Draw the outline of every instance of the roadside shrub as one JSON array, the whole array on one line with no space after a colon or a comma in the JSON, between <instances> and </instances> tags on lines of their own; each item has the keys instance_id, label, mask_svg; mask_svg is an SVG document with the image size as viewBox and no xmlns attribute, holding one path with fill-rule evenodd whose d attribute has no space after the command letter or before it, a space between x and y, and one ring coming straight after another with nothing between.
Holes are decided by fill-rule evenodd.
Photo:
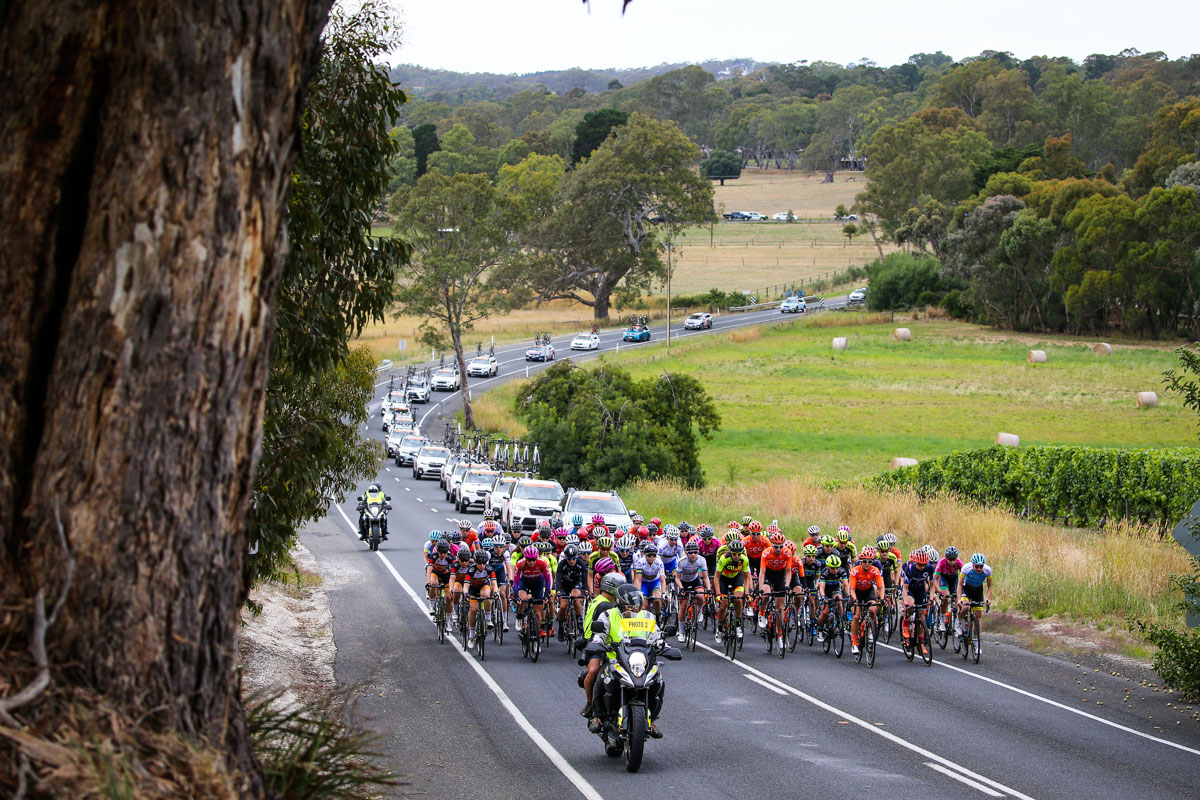
<instances>
[{"instance_id":1,"label":"roadside shrub","mask_svg":"<svg viewBox=\"0 0 1200 800\"><path fill-rule=\"evenodd\" d=\"M695 295L676 295L671 298L673 307L698 308L713 308L713 309L744 305L747 299L741 292L727 292L717 288L712 288L707 293Z\"/></svg>"},{"instance_id":2,"label":"roadside shrub","mask_svg":"<svg viewBox=\"0 0 1200 800\"><path fill-rule=\"evenodd\" d=\"M1139 623L1139 628L1144 639L1157 648L1153 656L1153 667L1167 685L1177 690L1193 701L1200 700L1200 629L1183 631L1153 623ZM1192 571L1191 575L1174 575L1171 580L1175 587L1183 592L1184 600L1181 609L1200 615L1200 560L1193 557L1191 561Z\"/></svg>"},{"instance_id":3,"label":"roadside shrub","mask_svg":"<svg viewBox=\"0 0 1200 800\"><path fill-rule=\"evenodd\" d=\"M963 288L962 284L952 277L945 274L939 261L931 256L924 254L915 255L906 251L889 254L867 266L869 281L868 305L873 310L887 310L939 303L948 291ZM926 297L926 302L922 302L921 297Z\"/></svg>"},{"instance_id":4,"label":"roadside shrub","mask_svg":"<svg viewBox=\"0 0 1200 800\"><path fill-rule=\"evenodd\" d=\"M982 449L962 451L878 475L868 482L878 488L911 490L923 497L949 494L1036 518L1095 528L1113 520L1126 519L1166 529L1185 516L1200 493L1200 449L1112 449L1069 446L1013 448L994 446Z\"/></svg>"}]
</instances>

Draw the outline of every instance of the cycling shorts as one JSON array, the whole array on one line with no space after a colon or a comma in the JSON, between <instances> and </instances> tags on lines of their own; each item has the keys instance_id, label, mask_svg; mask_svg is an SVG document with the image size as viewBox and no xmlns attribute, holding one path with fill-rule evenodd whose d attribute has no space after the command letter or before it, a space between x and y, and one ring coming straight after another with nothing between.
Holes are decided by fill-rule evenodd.
<instances>
[{"instance_id":1,"label":"cycling shorts","mask_svg":"<svg viewBox=\"0 0 1200 800\"><path fill-rule=\"evenodd\" d=\"M434 571L433 574L439 584L444 587L450 584L451 572L440 572Z\"/></svg>"},{"instance_id":2,"label":"cycling shorts","mask_svg":"<svg viewBox=\"0 0 1200 800\"><path fill-rule=\"evenodd\" d=\"M547 589L546 582L544 577L522 577L517 580L515 589L519 592L522 591L529 593L532 599L541 600L545 598Z\"/></svg>"},{"instance_id":3,"label":"cycling shorts","mask_svg":"<svg viewBox=\"0 0 1200 800\"><path fill-rule=\"evenodd\" d=\"M876 595L877 586L873 585L866 589L856 589L857 602L870 602L875 601L878 599Z\"/></svg>"},{"instance_id":4,"label":"cycling shorts","mask_svg":"<svg viewBox=\"0 0 1200 800\"><path fill-rule=\"evenodd\" d=\"M838 583L826 582L821 585L820 595L826 598L833 599L842 597L841 585Z\"/></svg>"},{"instance_id":5,"label":"cycling shorts","mask_svg":"<svg viewBox=\"0 0 1200 800\"><path fill-rule=\"evenodd\" d=\"M681 581L682 592L697 592L701 591L703 587L699 577L691 581Z\"/></svg>"},{"instance_id":6,"label":"cycling shorts","mask_svg":"<svg viewBox=\"0 0 1200 800\"><path fill-rule=\"evenodd\" d=\"M715 571L716 561L717 559L715 552L711 554L701 554L706 563L708 573L712 575Z\"/></svg>"},{"instance_id":7,"label":"cycling shorts","mask_svg":"<svg viewBox=\"0 0 1200 800\"><path fill-rule=\"evenodd\" d=\"M984 604L984 585L972 586L965 583L963 594L972 604Z\"/></svg>"},{"instance_id":8,"label":"cycling shorts","mask_svg":"<svg viewBox=\"0 0 1200 800\"><path fill-rule=\"evenodd\" d=\"M807 574L802 577L798 578L799 584L809 591L814 591L816 587L817 574Z\"/></svg>"},{"instance_id":9,"label":"cycling shorts","mask_svg":"<svg viewBox=\"0 0 1200 800\"><path fill-rule=\"evenodd\" d=\"M585 587L584 580L570 581L560 580L558 591L560 595L569 595L576 590L583 591Z\"/></svg>"},{"instance_id":10,"label":"cycling shorts","mask_svg":"<svg viewBox=\"0 0 1200 800\"><path fill-rule=\"evenodd\" d=\"M730 577L719 575L719 594L731 594L736 590L742 590L744 585L744 577L741 575Z\"/></svg>"},{"instance_id":11,"label":"cycling shorts","mask_svg":"<svg viewBox=\"0 0 1200 800\"><path fill-rule=\"evenodd\" d=\"M885 589L889 589L895 587L895 582L892 577L893 573L890 569L886 569L882 573Z\"/></svg>"},{"instance_id":12,"label":"cycling shorts","mask_svg":"<svg viewBox=\"0 0 1200 800\"><path fill-rule=\"evenodd\" d=\"M919 584L909 584L908 589L908 593L913 602L917 604L927 603L928 599L928 584L923 582Z\"/></svg>"},{"instance_id":13,"label":"cycling shorts","mask_svg":"<svg viewBox=\"0 0 1200 800\"><path fill-rule=\"evenodd\" d=\"M643 595L648 596L661 588L661 579L657 577L652 579L643 579L641 589Z\"/></svg>"},{"instance_id":14,"label":"cycling shorts","mask_svg":"<svg viewBox=\"0 0 1200 800\"><path fill-rule=\"evenodd\" d=\"M957 595L958 574L950 575L944 574L940 574L940 588L947 591L952 595Z\"/></svg>"},{"instance_id":15,"label":"cycling shorts","mask_svg":"<svg viewBox=\"0 0 1200 800\"><path fill-rule=\"evenodd\" d=\"M765 580L772 592L781 592L785 590L784 580L786 576L786 570L774 570L768 569L764 571Z\"/></svg>"},{"instance_id":16,"label":"cycling shorts","mask_svg":"<svg viewBox=\"0 0 1200 800\"><path fill-rule=\"evenodd\" d=\"M663 569L668 576L673 575L677 567L677 559L664 560L663 561Z\"/></svg>"},{"instance_id":17,"label":"cycling shorts","mask_svg":"<svg viewBox=\"0 0 1200 800\"><path fill-rule=\"evenodd\" d=\"M490 588L487 583L478 586L468 585L464 587L466 593L468 597L477 599L482 597L481 590L488 587L490 593Z\"/></svg>"}]
</instances>

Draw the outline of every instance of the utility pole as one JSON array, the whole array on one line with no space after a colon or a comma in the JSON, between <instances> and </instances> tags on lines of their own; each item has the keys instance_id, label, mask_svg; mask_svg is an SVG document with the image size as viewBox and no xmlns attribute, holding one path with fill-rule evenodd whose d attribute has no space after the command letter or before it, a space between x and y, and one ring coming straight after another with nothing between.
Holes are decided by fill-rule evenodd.
<instances>
[{"instance_id":1,"label":"utility pole","mask_svg":"<svg viewBox=\"0 0 1200 800\"><path fill-rule=\"evenodd\" d=\"M672 261L672 250L671 231L668 225L667 247L668 257L667 286L667 309L666 326L667 350L669 356L671 343L671 283Z\"/></svg>"}]
</instances>

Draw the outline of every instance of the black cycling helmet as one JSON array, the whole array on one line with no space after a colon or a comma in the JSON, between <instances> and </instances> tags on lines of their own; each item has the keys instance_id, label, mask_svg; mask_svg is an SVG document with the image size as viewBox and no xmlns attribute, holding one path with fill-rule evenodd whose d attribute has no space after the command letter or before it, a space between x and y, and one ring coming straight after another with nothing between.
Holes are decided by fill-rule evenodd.
<instances>
[{"instance_id":1,"label":"black cycling helmet","mask_svg":"<svg viewBox=\"0 0 1200 800\"><path fill-rule=\"evenodd\" d=\"M527 535L522 535L518 541L518 547L522 549L532 544L532 539Z\"/></svg>"},{"instance_id":2,"label":"black cycling helmet","mask_svg":"<svg viewBox=\"0 0 1200 800\"><path fill-rule=\"evenodd\" d=\"M573 544L569 544L564 549L561 556L565 559L571 559L579 556L579 548Z\"/></svg>"},{"instance_id":3,"label":"black cycling helmet","mask_svg":"<svg viewBox=\"0 0 1200 800\"><path fill-rule=\"evenodd\" d=\"M654 544L649 544L643 548L644 555L649 556L654 555L655 557L658 553L658 549Z\"/></svg>"},{"instance_id":4,"label":"black cycling helmet","mask_svg":"<svg viewBox=\"0 0 1200 800\"><path fill-rule=\"evenodd\" d=\"M483 550L479 550L474 555L474 559L477 564L487 564L490 558L488 553Z\"/></svg>"},{"instance_id":5,"label":"black cycling helmet","mask_svg":"<svg viewBox=\"0 0 1200 800\"><path fill-rule=\"evenodd\" d=\"M444 554L449 553L450 549L451 549L449 541L445 539L439 539L434 547L439 554Z\"/></svg>"},{"instance_id":6,"label":"black cycling helmet","mask_svg":"<svg viewBox=\"0 0 1200 800\"><path fill-rule=\"evenodd\" d=\"M694 553L699 553L699 548L698 544L692 541L685 544L685 552L689 554Z\"/></svg>"},{"instance_id":7,"label":"black cycling helmet","mask_svg":"<svg viewBox=\"0 0 1200 800\"><path fill-rule=\"evenodd\" d=\"M624 583L615 591L617 607L623 611L630 609L639 610L644 602L644 594L632 584Z\"/></svg>"}]
</instances>

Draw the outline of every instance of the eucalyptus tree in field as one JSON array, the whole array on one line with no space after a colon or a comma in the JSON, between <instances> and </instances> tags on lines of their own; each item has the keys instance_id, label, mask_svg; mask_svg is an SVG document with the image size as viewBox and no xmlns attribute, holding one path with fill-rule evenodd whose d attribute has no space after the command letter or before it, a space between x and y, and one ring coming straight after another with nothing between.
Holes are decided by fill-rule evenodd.
<instances>
[{"instance_id":1,"label":"eucalyptus tree in field","mask_svg":"<svg viewBox=\"0 0 1200 800\"><path fill-rule=\"evenodd\" d=\"M459 174L448 177L433 169L421 177L415 186L406 188L395 221L397 234L409 242L412 249L410 264L403 270L398 297L404 312L422 318L421 341L436 347L451 344L461 376L467 374L462 338L479 321L509 308L519 297L500 285L501 267L516 257L512 232L520 225L514 204L483 174ZM472 429L475 424L466 380L461 381L465 425Z\"/></svg>"}]
</instances>

